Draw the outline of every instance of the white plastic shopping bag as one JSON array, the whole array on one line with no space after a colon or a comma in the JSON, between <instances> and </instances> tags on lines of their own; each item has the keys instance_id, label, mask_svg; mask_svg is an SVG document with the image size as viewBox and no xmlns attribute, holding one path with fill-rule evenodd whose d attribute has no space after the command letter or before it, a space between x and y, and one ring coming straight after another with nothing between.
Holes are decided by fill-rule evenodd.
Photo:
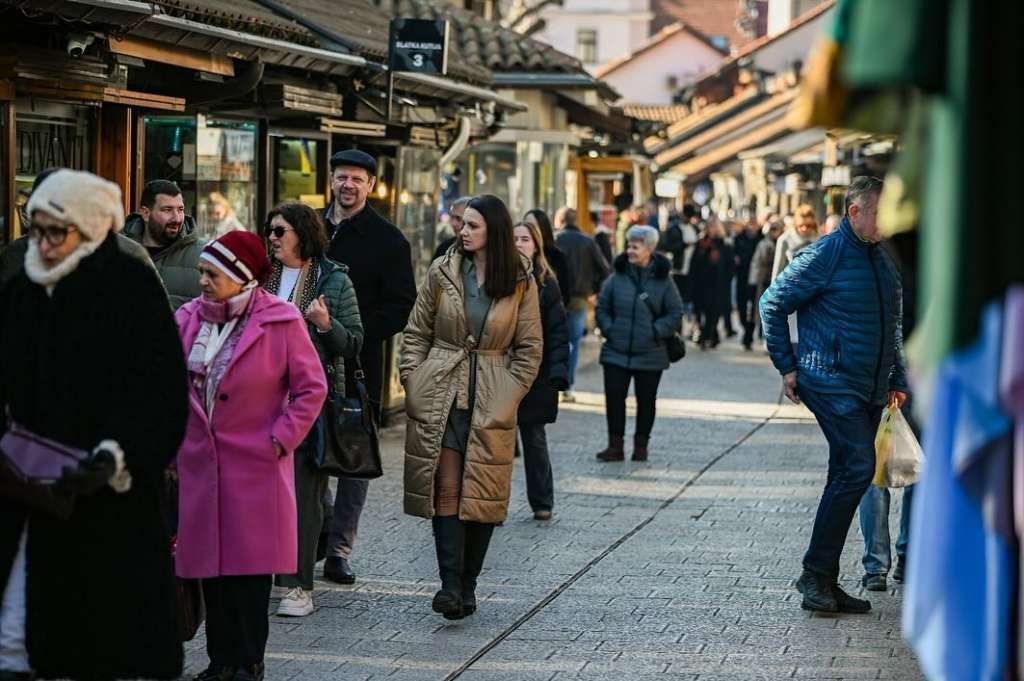
<instances>
[{"instance_id":1,"label":"white plastic shopping bag","mask_svg":"<svg viewBox=\"0 0 1024 681\"><path fill-rule=\"evenodd\" d=\"M899 408L892 406L888 406L884 409L875 440L876 458L876 469L873 484L885 488L899 488L915 483L919 477L923 460L923 451L910 427Z\"/></svg>"}]
</instances>

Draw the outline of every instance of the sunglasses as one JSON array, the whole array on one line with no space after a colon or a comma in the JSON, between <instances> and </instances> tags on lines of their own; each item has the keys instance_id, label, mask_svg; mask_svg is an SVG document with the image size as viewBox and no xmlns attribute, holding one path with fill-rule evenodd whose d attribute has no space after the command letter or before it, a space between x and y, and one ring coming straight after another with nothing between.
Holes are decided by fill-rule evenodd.
<instances>
[{"instance_id":1,"label":"sunglasses","mask_svg":"<svg viewBox=\"0 0 1024 681\"><path fill-rule=\"evenodd\" d=\"M66 240L68 233L72 231L78 231L75 226L62 227L52 226L41 226L33 223L29 225L27 232L29 239L40 243L44 238L48 244L55 247L62 245Z\"/></svg>"},{"instance_id":2,"label":"sunglasses","mask_svg":"<svg viewBox=\"0 0 1024 681\"><path fill-rule=\"evenodd\" d=\"M268 227L267 232L268 237L272 235L279 239L283 237L286 232L295 230L292 228L287 228L280 226L274 226L272 227Z\"/></svg>"}]
</instances>

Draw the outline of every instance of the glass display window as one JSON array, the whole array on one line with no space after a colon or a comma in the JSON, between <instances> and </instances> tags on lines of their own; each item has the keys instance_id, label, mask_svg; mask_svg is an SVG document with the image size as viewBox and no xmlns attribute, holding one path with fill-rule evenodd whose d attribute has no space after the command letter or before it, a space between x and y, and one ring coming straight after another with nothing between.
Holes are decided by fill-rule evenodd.
<instances>
[{"instance_id":1,"label":"glass display window","mask_svg":"<svg viewBox=\"0 0 1024 681\"><path fill-rule=\"evenodd\" d=\"M325 208L325 187L327 178L326 161L326 140L299 136L273 136L271 148L274 186L273 201L275 205L287 201L298 201L315 208Z\"/></svg>"}]
</instances>

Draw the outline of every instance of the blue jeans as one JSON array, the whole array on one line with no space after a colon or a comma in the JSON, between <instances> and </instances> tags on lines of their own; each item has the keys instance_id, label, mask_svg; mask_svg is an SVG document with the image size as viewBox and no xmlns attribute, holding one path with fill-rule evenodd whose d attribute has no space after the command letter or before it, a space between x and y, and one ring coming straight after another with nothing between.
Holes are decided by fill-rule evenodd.
<instances>
[{"instance_id":1,"label":"blue jeans","mask_svg":"<svg viewBox=\"0 0 1024 681\"><path fill-rule=\"evenodd\" d=\"M575 382L575 376L579 355L579 346L585 330L586 317L587 313L585 309L578 311L571 311L567 313L567 321L569 337L569 347L570 351L569 362L569 374L568 378L569 386L572 387Z\"/></svg>"},{"instance_id":2,"label":"blue jeans","mask_svg":"<svg viewBox=\"0 0 1024 681\"><path fill-rule=\"evenodd\" d=\"M866 575L886 575L891 567L890 534L888 521L891 497L890 490L871 485L861 500L859 509L861 530L864 537L864 553L862 561ZM909 535L909 528L914 485L904 488L898 536L895 545L897 560L905 565Z\"/></svg>"},{"instance_id":3,"label":"blue jeans","mask_svg":"<svg viewBox=\"0 0 1024 681\"><path fill-rule=\"evenodd\" d=\"M803 561L804 568L832 580L839 578L840 559L857 507L872 481L875 465L874 439L879 423L883 406L870 404L850 395L834 395L818 393L798 385L798 395L814 415L829 444L829 456L827 480L816 514L809 546Z\"/></svg>"}]
</instances>

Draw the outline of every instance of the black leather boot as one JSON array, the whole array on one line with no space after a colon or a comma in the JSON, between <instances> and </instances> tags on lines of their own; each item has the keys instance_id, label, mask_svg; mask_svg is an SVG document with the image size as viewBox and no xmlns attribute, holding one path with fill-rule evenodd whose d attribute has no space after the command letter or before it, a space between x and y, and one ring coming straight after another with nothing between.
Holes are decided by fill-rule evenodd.
<instances>
[{"instance_id":1,"label":"black leather boot","mask_svg":"<svg viewBox=\"0 0 1024 681\"><path fill-rule=\"evenodd\" d=\"M462 587L465 540L465 524L456 516L436 517L432 518L441 589L436 593L432 603L432 609L447 619L459 619L463 617Z\"/></svg>"},{"instance_id":2,"label":"black leather boot","mask_svg":"<svg viewBox=\"0 0 1024 681\"><path fill-rule=\"evenodd\" d=\"M211 664L207 669L192 677L193 681L232 681L235 677L235 672L234 668L215 665Z\"/></svg>"},{"instance_id":3,"label":"black leather boot","mask_svg":"<svg viewBox=\"0 0 1024 681\"><path fill-rule=\"evenodd\" d=\"M806 610L822 612L839 612L838 604L832 589L832 580L806 569L805 569L796 583L796 588L803 596L801 607Z\"/></svg>"},{"instance_id":4,"label":"black leather boot","mask_svg":"<svg viewBox=\"0 0 1024 681\"><path fill-rule=\"evenodd\" d=\"M634 446L632 456L632 461L648 461L648 449L649 437L634 436Z\"/></svg>"},{"instance_id":5,"label":"black leather boot","mask_svg":"<svg viewBox=\"0 0 1024 681\"><path fill-rule=\"evenodd\" d=\"M243 667L237 670L234 676L234 681L263 681L265 674L265 666L262 662L255 665Z\"/></svg>"},{"instance_id":6,"label":"black leather boot","mask_svg":"<svg viewBox=\"0 0 1024 681\"><path fill-rule=\"evenodd\" d=\"M842 613L855 614L865 614L871 611L871 603L867 600L854 597L845 592L837 583L832 583L832 591L837 603L838 611Z\"/></svg>"},{"instance_id":7,"label":"black leather boot","mask_svg":"<svg viewBox=\"0 0 1024 681\"><path fill-rule=\"evenodd\" d=\"M35 677L34 672L21 672L4 670L0 669L0 681L34 681Z\"/></svg>"},{"instance_id":8,"label":"black leather boot","mask_svg":"<svg viewBox=\"0 0 1024 681\"><path fill-rule=\"evenodd\" d=\"M493 524L466 522L466 540L462 595L463 610L466 616L473 614L477 607L475 591L479 575L482 569L494 528Z\"/></svg>"},{"instance_id":9,"label":"black leather boot","mask_svg":"<svg viewBox=\"0 0 1024 681\"><path fill-rule=\"evenodd\" d=\"M624 461L624 438L621 436L609 435L609 443L607 448L597 453L596 458L602 461L609 462Z\"/></svg>"}]
</instances>

